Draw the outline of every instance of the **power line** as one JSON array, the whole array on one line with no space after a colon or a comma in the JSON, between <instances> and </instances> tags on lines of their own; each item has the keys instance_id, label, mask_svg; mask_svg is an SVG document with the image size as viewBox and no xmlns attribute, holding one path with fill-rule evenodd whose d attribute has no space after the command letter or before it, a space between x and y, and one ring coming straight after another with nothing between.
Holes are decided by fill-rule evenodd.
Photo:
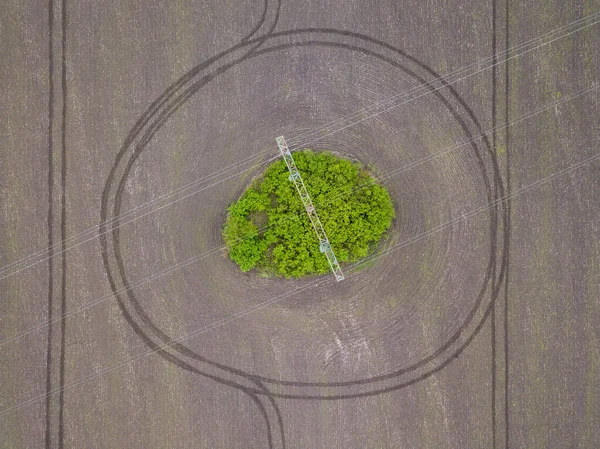
<instances>
[{"instance_id":1,"label":"power line","mask_svg":"<svg viewBox=\"0 0 600 449\"><path fill-rule=\"evenodd\" d=\"M83 306L71 310L63 315L10 337L0 342L0 347L10 342L30 334L52 323L59 322L62 318L72 316L111 299L117 294L123 293L144 285L194 263L227 248L227 245L222 245L153 274L128 286L103 296ZM494 130L485 130L481 135L445 149L433 155L415 161L384 174L380 179L390 178L422 164L429 162L482 139L484 135L488 134ZM536 109L508 123L503 124L495 128L495 131L500 131L541 113L557 107L562 104L598 90L600 86L596 83L590 87L582 90L577 93ZM349 193L344 193L317 204L320 208L324 206ZM291 218L283 218L276 223L259 228L259 231L264 231L280 224L282 220ZM353 188L351 193L366 186L362 185ZM237 240L242 241L243 237Z\"/></svg>"},{"instance_id":2,"label":"power line","mask_svg":"<svg viewBox=\"0 0 600 449\"><path fill-rule=\"evenodd\" d=\"M506 55L505 59L489 64L493 57L488 57L428 82L429 86L439 82L440 86L401 103L389 106L382 110L330 132L303 143L295 144L296 148L312 143L409 102L488 69L570 35L576 32L597 24L600 13L594 13L518 45L499 54ZM142 210L180 193L195 187L202 182L213 179L223 173L231 170L240 164L257 159L267 154L270 150L264 149L255 155L218 170L206 176L191 182L155 199L137 206L96 226L87 229L71 236L65 240L65 244L87 235L93 236L77 243L62 248L62 241L0 268L0 280L4 279L48 260L50 254L57 256L69 250L95 239L98 228L117 222L122 218L132 215L136 211ZM375 109L397 99L430 87L419 85L419 86L389 97L344 118L338 119L318 129L298 134L296 138L306 135L310 136L317 132L328 129L332 124L347 120L370 110ZM138 216L119 224L119 226L130 223L209 188L240 175L258 166L254 165L200 189L194 191ZM565 30L569 31L557 37L530 48L526 48L535 42L545 39ZM473 67L479 68L475 72L449 81L447 80ZM29 261L33 261L12 271L9 269ZM118 226L104 230L100 235L104 235ZM514 50L525 48L521 53L513 54ZM60 251L52 251L60 247ZM35 260L38 256L43 259Z\"/></svg>"},{"instance_id":3,"label":"power line","mask_svg":"<svg viewBox=\"0 0 600 449\"><path fill-rule=\"evenodd\" d=\"M203 333L210 331L262 309L267 306L276 303L307 289L323 284L332 283L331 278L324 278L298 288L251 307L207 326L183 335L175 339L171 339L169 343L158 345L135 356L104 368L96 372L65 385L61 388L56 388L49 392L35 397L10 407L0 412L0 417L44 399L48 396L67 390L108 373L153 354L171 348L174 344L179 344ZM587 165L600 158L600 152L579 162L558 171L531 184L456 218L437 226L430 230L398 244L394 245L383 252L351 265L348 271L354 271L364 264L404 247L428 237L463 219L472 217L500 203L513 198L541 185L545 184L565 174Z\"/></svg>"}]
</instances>

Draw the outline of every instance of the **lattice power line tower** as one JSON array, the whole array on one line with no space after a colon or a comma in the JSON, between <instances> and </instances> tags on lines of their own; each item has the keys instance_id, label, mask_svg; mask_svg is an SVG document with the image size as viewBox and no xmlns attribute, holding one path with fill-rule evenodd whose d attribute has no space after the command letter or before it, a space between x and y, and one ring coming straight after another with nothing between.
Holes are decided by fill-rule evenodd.
<instances>
[{"instance_id":1,"label":"lattice power line tower","mask_svg":"<svg viewBox=\"0 0 600 449\"><path fill-rule=\"evenodd\" d=\"M344 276L325 232L299 172L295 164L294 160L283 136L276 137L276 142L290 172L290 180L293 181L319 240L320 246L320 251L325 254L337 281L344 280Z\"/></svg>"}]
</instances>

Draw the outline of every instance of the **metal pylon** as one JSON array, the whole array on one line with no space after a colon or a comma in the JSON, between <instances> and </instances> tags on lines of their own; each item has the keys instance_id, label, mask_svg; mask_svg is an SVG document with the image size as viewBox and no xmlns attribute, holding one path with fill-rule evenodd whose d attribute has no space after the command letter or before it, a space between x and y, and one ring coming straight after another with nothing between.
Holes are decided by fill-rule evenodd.
<instances>
[{"instance_id":1,"label":"metal pylon","mask_svg":"<svg viewBox=\"0 0 600 449\"><path fill-rule=\"evenodd\" d=\"M283 136L276 137L276 142L290 172L290 180L293 181L319 240L320 246L320 251L325 254L330 265L332 271L338 281L344 280L344 276L325 232L299 172L297 168Z\"/></svg>"}]
</instances>

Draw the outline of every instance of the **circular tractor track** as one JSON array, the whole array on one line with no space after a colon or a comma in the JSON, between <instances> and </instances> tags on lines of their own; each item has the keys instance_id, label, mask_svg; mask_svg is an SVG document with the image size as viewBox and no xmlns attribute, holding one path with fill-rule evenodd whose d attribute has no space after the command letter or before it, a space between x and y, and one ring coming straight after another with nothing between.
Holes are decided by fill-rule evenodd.
<instances>
[{"instance_id":1,"label":"circular tractor track","mask_svg":"<svg viewBox=\"0 0 600 449\"><path fill-rule=\"evenodd\" d=\"M296 399L341 399L377 394L402 388L424 379L441 370L465 349L482 327L498 294L505 271L505 235L508 231L503 203L496 201L503 196L503 183L494 153L473 112L452 86L445 83L434 70L397 48L372 38L352 32L329 29L299 29L248 39L192 69L157 99L132 130L118 154L103 191L101 221L114 223L109 230L101 228L102 256L113 291L127 321L148 346L166 359L185 369L256 395ZM320 314L332 314L339 306L355 318L359 316L360 298L380 292L384 302L393 298L395 289L404 291L402 298L409 298L401 317L397 311L381 322L374 311L359 329L351 329L343 336L338 328L330 334L348 337L348 342L340 342L346 351L376 343L378 332L384 334L386 343L397 339L402 363L381 363L372 374L333 380L316 371L313 379L291 379L255 371L214 359L226 351L210 348L211 357L171 329L166 329L163 309L146 310L153 300L131 290L132 275L124 248L135 244L135 238L121 233L118 218L127 199L135 196L136 173L153 139L178 111L205 88L225 75L243 69L244 64L266 58L285 67L290 56L301 59L311 52L324 52L333 62L336 54L354 54L378 67L386 66L437 106L429 121L434 131L441 110L465 145L455 152L462 155L439 172L431 175L404 170L403 181L389 185L399 215L389 240L379 251L380 257L377 263L338 284L326 278L291 281L258 279L238 272L231 262L215 256L212 290L199 291L201 285L179 283L177 289L184 288L204 299L216 291L225 297L236 284L241 295L264 290L262 300L248 301L249 310L278 305L274 316L280 319L319 321ZM358 128L348 127L338 132L321 135L308 147L334 150L374 166L386 184L397 174L385 174L402 166L400 155L381 147L377 140L398 138L393 132L383 137L378 120L360 121ZM434 195L445 189L432 187L438 179L450 180L452 187L470 197L475 206L489 205L486 218L478 222L476 230L486 241L465 240L465 249L451 249L472 230L467 222L455 219L469 210L457 210L451 199L435 204ZM272 145L275 156L274 138L279 134L290 135L302 128L309 130L321 117L314 113L311 123L301 124L303 110L289 112L290 121L282 111L257 111L255 119L268 124L255 129L271 129L272 135L265 132L256 137L257 145ZM208 235L205 250L221 245L220 231L225 205L236 199L243 186L243 181L230 188L222 200L207 206L200 229ZM444 292L436 299L446 307L439 335L415 334L415 323L434 306L419 302L420 294L432 301L437 291ZM329 364L339 364L346 355L321 342L310 348L327 361L322 368L326 372ZM433 262L415 279L418 250L413 249L396 258L399 249L414 247L420 242L424 260ZM192 234L179 226L187 220L178 219L179 208L168 211L174 218L169 226L181 233L177 238L188 239ZM198 335L200 329L216 330L208 315L206 324L178 332L188 337ZM172 232L166 237L160 234L160 216L156 220L152 242L158 249L162 239L176 239ZM313 296L299 299L278 297L296 289L312 292ZM452 218L450 225L436 229L429 221L439 217ZM168 293L168 304L186 307L175 294ZM276 332L266 324L257 323L255 332ZM424 243L431 235L441 240L437 248ZM451 297L444 290L443 283L452 283L455 295ZM259 72L256 79L246 79L245 90L261 80ZM351 112L357 108L353 105L333 105ZM465 295L459 286L477 284ZM417 95L405 107L421 101ZM434 218L428 215L428 207L435 208ZM248 124L245 139L254 132ZM316 68L307 55L308 68ZM310 289L313 284L319 285L319 292ZM421 347L419 341L424 339L430 343ZM304 62L295 60L295 67L301 67ZM224 300L214 295L214 303ZM232 322L225 317L220 323ZM342 327L351 321L346 317Z\"/></svg>"}]
</instances>

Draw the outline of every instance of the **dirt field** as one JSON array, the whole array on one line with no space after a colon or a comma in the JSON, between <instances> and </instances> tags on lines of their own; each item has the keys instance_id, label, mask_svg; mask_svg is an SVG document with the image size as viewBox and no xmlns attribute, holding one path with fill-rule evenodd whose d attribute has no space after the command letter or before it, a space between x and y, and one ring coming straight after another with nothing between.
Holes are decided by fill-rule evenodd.
<instances>
[{"instance_id":1,"label":"dirt field","mask_svg":"<svg viewBox=\"0 0 600 449\"><path fill-rule=\"evenodd\" d=\"M0 238L0 448L270 448L370 449L431 448L600 448L600 57L600 0L465 1L461 2L399 0L275 1L52 1L6 0L0 7L1 67ZM389 238L366 267L343 266L347 279L337 284L331 275L298 281L261 278L241 271L225 255L221 233L227 207L278 153L274 138L284 134L291 149L329 150L366 163L391 192L398 213Z\"/></svg>"}]
</instances>

